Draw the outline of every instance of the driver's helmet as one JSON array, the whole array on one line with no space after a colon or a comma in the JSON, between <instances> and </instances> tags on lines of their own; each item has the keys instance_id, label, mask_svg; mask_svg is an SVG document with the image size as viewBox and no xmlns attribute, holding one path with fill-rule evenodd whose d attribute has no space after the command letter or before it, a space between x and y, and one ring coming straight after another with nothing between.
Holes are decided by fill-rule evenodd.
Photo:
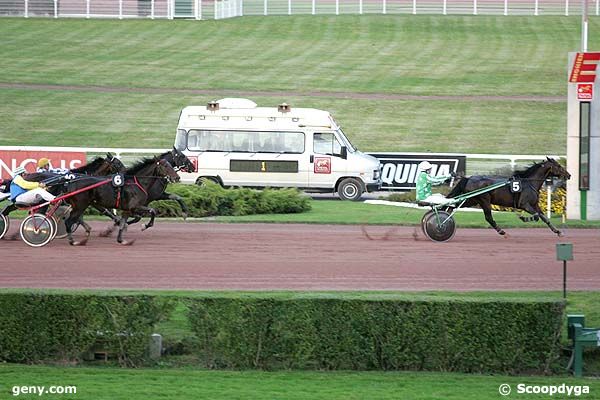
<instances>
[{"instance_id":1,"label":"driver's helmet","mask_svg":"<svg viewBox=\"0 0 600 400\"><path fill-rule=\"evenodd\" d=\"M427 171L431 169L432 169L432 165L430 162L426 161L422 161L422 162L418 164L418 170L423 171Z\"/></svg>"}]
</instances>

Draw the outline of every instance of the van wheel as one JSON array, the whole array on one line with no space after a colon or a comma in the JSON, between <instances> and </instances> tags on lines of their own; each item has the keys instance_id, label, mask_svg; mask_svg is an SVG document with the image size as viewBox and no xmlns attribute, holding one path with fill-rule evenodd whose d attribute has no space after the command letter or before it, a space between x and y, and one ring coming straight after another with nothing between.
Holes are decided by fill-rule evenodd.
<instances>
[{"instance_id":1,"label":"van wheel","mask_svg":"<svg viewBox=\"0 0 600 400\"><path fill-rule=\"evenodd\" d=\"M354 178L346 178L339 184L338 189L338 193L339 197L343 200L347 200L356 201L360 199L362 195L363 191L363 187L362 183L358 180Z\"/></svg>"}]
</instances>

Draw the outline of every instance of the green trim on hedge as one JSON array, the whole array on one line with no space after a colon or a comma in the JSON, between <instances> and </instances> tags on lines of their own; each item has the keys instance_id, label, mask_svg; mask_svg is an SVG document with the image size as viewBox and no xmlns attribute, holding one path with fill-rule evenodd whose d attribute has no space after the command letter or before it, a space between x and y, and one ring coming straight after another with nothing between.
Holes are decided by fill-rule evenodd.
<instances>
[{"instance_id":1,"label":"green trim on hedge","mask_svg":"<svg viewBox=\"0 0 600 400\"><path fill-rule=\"evenodd\" d=\"M562 317L566 305L562 302L489 301L485 302L440 301L308 299L268 299L196 298L187 300L191 326L198 339L199 352L203 366L210 368L313 369L340 370L413 370L521 373L547 373L558 358Z\"/></svg>"}]
</instances>

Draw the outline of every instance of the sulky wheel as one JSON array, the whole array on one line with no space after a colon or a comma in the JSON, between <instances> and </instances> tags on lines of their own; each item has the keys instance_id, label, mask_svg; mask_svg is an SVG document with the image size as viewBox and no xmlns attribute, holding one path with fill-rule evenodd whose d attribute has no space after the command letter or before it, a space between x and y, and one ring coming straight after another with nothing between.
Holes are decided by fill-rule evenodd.
<instances>
[{"instance_id":1,"label":"sulky wheel","mask_svg":"<svg viewBox=\"0 0 600 400\"><path fill-rule=\"evenodd\" d=\"M438 211L437 215L434 213L424 215L422 226L426 236L433 241L440 242L448 241L453 238L456 231L456 227L455 222L451 214L445 211Z\"/></svg>"},{"instance_id":2,"label":"sulky wheel","mask_svg":"<svg viewBox=\"0 0 600 400\"><path fill-rule=\"evenodd\" d=\"M20 227L20 234L23 241L30 246L35 247L41 247L52 241L54 234L54 224L51 219L42 214L33 214L24 219Z\"/></svg>"},{"instance_id":3,"label":"sulky wheel","mask_svg":"<svg viewBox=\"0 0 600 400\"><path fill-rule=\"evenodd\" d=\"M423 232L427 237L427 234L425 228L425 222L426 220L429 216L434 214L434 211L432 210L428 210L423 216L421 222L421 227Z\"/></svg>"},{"instance_id":4,"label":"sulky wheel","mask_svg":"<svg viewBox=\"0 0 600 400\"><path fill-rule=\"evenodd\" d=\"M55 223L55 238L62 239L67 237L67 232L65 224L64 219L69 213L71 208L68 206L62 205L58 207L58 208L52 217Z\"/></svg>"},{"instance_id":5,"label":"sulky wheel","mask_svg":"<svg viewBox=\"0 0 600 400\"><path fill-rule=\"evenodd\" d=\"M7 233L10 226L10 222L9 217L3 214L0 214L0 239L2 239L6 234Z\"/></svg>"}]
</instances>

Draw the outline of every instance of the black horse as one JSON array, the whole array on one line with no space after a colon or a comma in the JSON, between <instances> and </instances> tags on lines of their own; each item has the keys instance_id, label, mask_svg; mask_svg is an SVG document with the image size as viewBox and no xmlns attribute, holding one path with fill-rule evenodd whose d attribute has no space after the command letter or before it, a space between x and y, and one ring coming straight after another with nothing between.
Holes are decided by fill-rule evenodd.
<instances>
[{"instance_id":1,"label":"black horse","mask_svg":"<svg viewBox=\"0 0 600 400\"><path fill-rule=\"evenodd\" d=\"M555 233L560 236L561 232L555 228L542 212L539 206L539 192L547 177L557 177L563 179L569 179L570 175L563 166L553 159L547 158L544 162L535 163L525 170L515 172L511 179L521 182L512 189L521 189L514 191L507 185L492 191L486 192L468 199L462 206L466 207L479 205L482 209L487 222L501 235L506 235L505 231L498 227L492 216L491 205L510 207L525 211L532 215L534 220L540 219ZM507 180L506 177L471 176L461 178L453 188L447 197L451 198ZM520 217L525 222L531 219Z\"/></svg>"},{"instance_id":2,"label":"black horse","mask_svg":"<svg viewBox=\"0 0 600 400\"><path fill-rule=\"evenodd\" d=\"M181 207L184 219L187 217L189 210L182 198L178 195L167 193L166 190L168 182L164 180L156 180L150 190L146 205L153 201L162 200L172 200L177 202ZM175 170L182 170L186 172L194 172L195 168L193 164L180 150L175 148L157 156L158 159L166 160L173 166ZM115 228L120 225L120 219L113 219L115 223L100 234L102 236L107 236L111 235ZM131 215L131 219L127 219L127 225L133 224L139 222L143 216L141 215ZM142 227L142 230L152 227L154 222L154 217L149 222ZM105 211L104 214L107 215L106 213L111 211Z\"/></svg>"},{"instance_id":3,"label":"black horse","mask_svg":"<svg viewBox=\"0 0 600 400\"><path fill-rule=\"evenodd\" d=\"M114 176L112 181L69 197L64 200L72 206L72 210L65 222L70 245L83 244L83 242L74 242L72 235L72 227L78 220L88 206L92 205L108 209L116 209L124 211L124 216L120 220L117 242L123 243L122 236L126 226L126 217L130 215L142 215L149 214L153 220L156 214L155 210L146 206L148 197L157 197L161 195L155 190L163 190L167 186L155 185L155 182L160 180L175 181L179 180L177 173L168 161L155 158L147 158L125 171L125 175L121 181L118 175ZM107 177L89 177L68 183L68 192L71 192L105 182Z\"/></svg>"}]
</instances>

